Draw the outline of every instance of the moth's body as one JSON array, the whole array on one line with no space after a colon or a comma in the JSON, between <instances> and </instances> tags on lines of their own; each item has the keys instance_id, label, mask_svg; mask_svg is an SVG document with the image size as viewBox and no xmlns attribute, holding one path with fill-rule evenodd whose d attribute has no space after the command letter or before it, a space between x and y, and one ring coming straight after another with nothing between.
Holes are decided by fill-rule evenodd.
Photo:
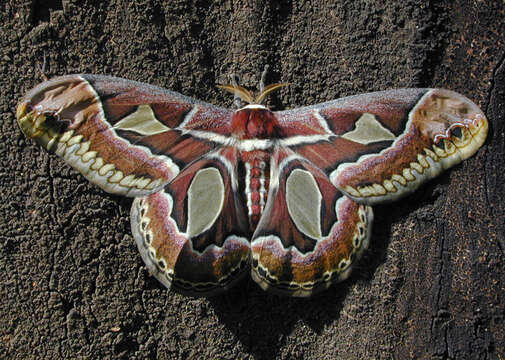
<instances>
[{"instance_id":1,"label":"moth's body","mask_svg":"<svg viewBox=\"0 0 505 360\"><path fill-rule=\"evenodd\" d=\"M238 168L244 170L244 176L239 177L243 183L242 187L244 194L244 203L247 207L247 212L252 233L256 228L267 200L267 196L269 188L269 181L270 173L269 173L271 157L270 153L263 150L257 150L255 151L242 151L240 155L241 163Z\"/></svg>"},{"instance_id":2,"label":"moth's body","mask_svg":"<svg viewBox=\"0 0 505 360\"><path fill-rule=\"evenodd\" d=\"M488 123L481 110L468 99L451 91L438 89L402 89L360 95L288 111L272 111L259 104L266 94L282 85L268 86L255 100L245 89L235 86L224 87L252 104L236 111L213 106L164 89L122 79L92 75L70 75L42 83L27 94L17 107L17 118L22 131L47 149L55 152L92 182L109 192L135 197L131 213L132 232L142 257L151 273L166 286L191 295L209 296L226 290L248 272L263 289L290 296L308 296L348 277L356 261L368 246L373 218L371 205L401 198L444 170L471 156L485 141Z\"/></svg>"},{"instance_id":3,"label":"moth's body","mask_svg":"<svg viewBox=\"0 0 505 360\"><path fill-rule=\"evenodd\" d=\"M269 186L270 169L271 155L270 151L258 149L249 151L240 150L240 161L239 168L244 172L244 176L239 176L245 197L244 203L247 207L247 212L252 235L261 217L262 212L266 203ZM234 112L232 116L231 127L231 135L239 141L246 140L263 140L267 139L272 140L279 137L279 131L276 117L273 112L261 105L249 105Z\"/></svg>"}]
</instances>

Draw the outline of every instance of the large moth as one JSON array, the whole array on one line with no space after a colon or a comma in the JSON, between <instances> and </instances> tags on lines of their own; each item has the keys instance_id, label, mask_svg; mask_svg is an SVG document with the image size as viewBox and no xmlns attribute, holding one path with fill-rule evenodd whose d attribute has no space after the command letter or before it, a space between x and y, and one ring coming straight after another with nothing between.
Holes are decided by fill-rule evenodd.
<instances>
[{"instance_id":1,"label":"large moth","mask_svg":"<svg viewBox=\"0 0 505 360\"><path fill-rule=\"evenodd\" d=\"M440 89L398 89L352 96L316 105L283 111L271 111L260 102L276 85L268 87L256 98L240 86L224 86L250 104L237 110L222 108L151 85L112 77L93 75L70 75L43 82L26 94L17 107L17 120L23 132L48 150L56 153L93 183L108 192L134 197L131 213L132 232L144 261L152 274L167 287L193 296L211 296L229 288L248 272L263 289L286 295L303 297L312 295L347 277L369 243L373 216L371 205L399 199L448 168L471 156L485 141L488 125L485 115L472 101L454 92Z\"/></svg>"}]
</instances>

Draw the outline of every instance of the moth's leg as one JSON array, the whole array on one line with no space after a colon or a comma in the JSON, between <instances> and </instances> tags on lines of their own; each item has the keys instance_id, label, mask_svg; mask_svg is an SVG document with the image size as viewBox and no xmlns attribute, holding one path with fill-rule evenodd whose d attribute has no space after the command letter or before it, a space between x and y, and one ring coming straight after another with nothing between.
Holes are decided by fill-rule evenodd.
<instances>
[{"instance_id":1,"label":"moth's leg","mask_svg":"<svg viewBox=\"0 0 505 360\"><path fill-rule=\"evenodd\" d=\"M40 66L38 61L36 64L36 70L41 73L40 74L43 81L45 81L49 80L48 76L46 74L46 55L44 51L43 56L43 61L42 66Z\"/></svg>"},{"instance_id":2,"label":"moth's leg","mask_svg":"<svg viewBox=\"0 0 505 360\"><path fill-rule=\"evenodd\" d=\"M233 73L230 75L231 81L231 82L234 88L238 88L238 83L240 82L240 78L237 74ZM237 109L240 109L242 106L241 99L238 93L234 93L234 98L233 102Z\"/></svg>"},{"instance_id":3,"label":"moth's leg","mask_svg":"<svg viewBox=\"0 0 505 360\"><path fill-rule=\"evenodd\" d=\"M266 76L270 65L266 64L262 73L259 85L259 90L261 95L264 92L265 88L265 84Z\"/></svg>"}]
</instances>

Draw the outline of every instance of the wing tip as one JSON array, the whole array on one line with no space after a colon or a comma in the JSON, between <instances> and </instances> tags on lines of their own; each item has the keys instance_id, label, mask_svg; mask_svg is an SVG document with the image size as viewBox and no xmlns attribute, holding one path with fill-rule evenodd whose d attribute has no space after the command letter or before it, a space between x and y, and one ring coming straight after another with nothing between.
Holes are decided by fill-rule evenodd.
<instances>
[{"instance_id":1,"label":"wing tip","mask_svg":"<svg viewBox=\"0 0 505 360\"><path fill-rule=\"evenodd\" d=\"M416 160L381 183L376 183L359 186L355 186L339 184L337 186L346 196L359 203L369 205L375 205L381 203L389 203L400 199L410 194L419 188L423 183L434 178L446 170L460 163L464 160L474 155L481 147L485 142L488 129L488 123L486 118L482 117L481 119L471 124L467 130L467 134L471 134L471 140L467 142L461 142L458 137L452 136L448 139L444 139L440 146L433 145L432 149L424 148L424 154L418 154Z\"/></svg>"},{"instance_id":2,"label":"wing tip","mask_svg":"<svg viewBox=\"0 0 505 360\"><path fill-rule=\"evenodd\" d=\"M411 193L417 189L425 182L437 176L445 170L450 168L474 155L485 143L487 136L489 124L485 115L479 107L466 97L450 90L440 89L430 89L412 110L410 116L418 130L428 141L417 139L417 147L422 148L421 152L414 154L408 163L403 160L396 162L406 163L389 175L376 176L377 180L361 184L357 181L353 181L353 175L358 171L356 167L364 164L344 164L331 175L332 181L336 187L353 200L359 203L370 205L395 201ZM404 156L403 151L396 156ZM379 173L375 168L379 165L375 164L374 170Z\"/></svg>"}]
</instances>

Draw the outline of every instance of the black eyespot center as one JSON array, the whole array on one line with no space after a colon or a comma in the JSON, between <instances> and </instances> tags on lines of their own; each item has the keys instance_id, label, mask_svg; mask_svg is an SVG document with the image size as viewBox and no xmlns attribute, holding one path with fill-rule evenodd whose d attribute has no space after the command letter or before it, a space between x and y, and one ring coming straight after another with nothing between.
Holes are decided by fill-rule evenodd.
<instances>
[{"instance_id":1,"label":"black eyespot center","mask_svg":"<svg viewBox=\"0 0 505 360\"><path fill-rule=\"evenodd\" d=\"M360 214L360 219L362 223L363 221L363 224L366 220L365 215L364 214Z\"/></svg>"},{"instance_id":2,"label":"black eyespot center","mask_svg":"<svg viewBox=\"0 0 505 360\"><path fill-rule=\"evenodd\" d=\"M451 135L456 137L460 139L462 139L463 135L461 127L458 126L458 127L453 128L451 131Z\"/></svg>"},{"instance_id":3,"label":"black eyespot center","mask_svg":"<svg viewBox=\"0 0 505 360\"><path fill-rule=\"evenodd\" d=\"M436 143L434 143L434 147L435 146L443 150L446 150L445 143L443 140L440 140Z\"/></svg>"},{"instance_id":4,"label":"black eyespot center","mask_svg":"<svg viewBox=\"0 0 505 360\"><path fill-rule=\"evenodd\" d=\"M51 129L57 133L61 133L65 132L68 128L70 124L70 121L61 119L59 115L55 112L51 111L52 112L44 112L43 114L45 117L44 126L49 129Z\"/></svg>"}]
</instances>

